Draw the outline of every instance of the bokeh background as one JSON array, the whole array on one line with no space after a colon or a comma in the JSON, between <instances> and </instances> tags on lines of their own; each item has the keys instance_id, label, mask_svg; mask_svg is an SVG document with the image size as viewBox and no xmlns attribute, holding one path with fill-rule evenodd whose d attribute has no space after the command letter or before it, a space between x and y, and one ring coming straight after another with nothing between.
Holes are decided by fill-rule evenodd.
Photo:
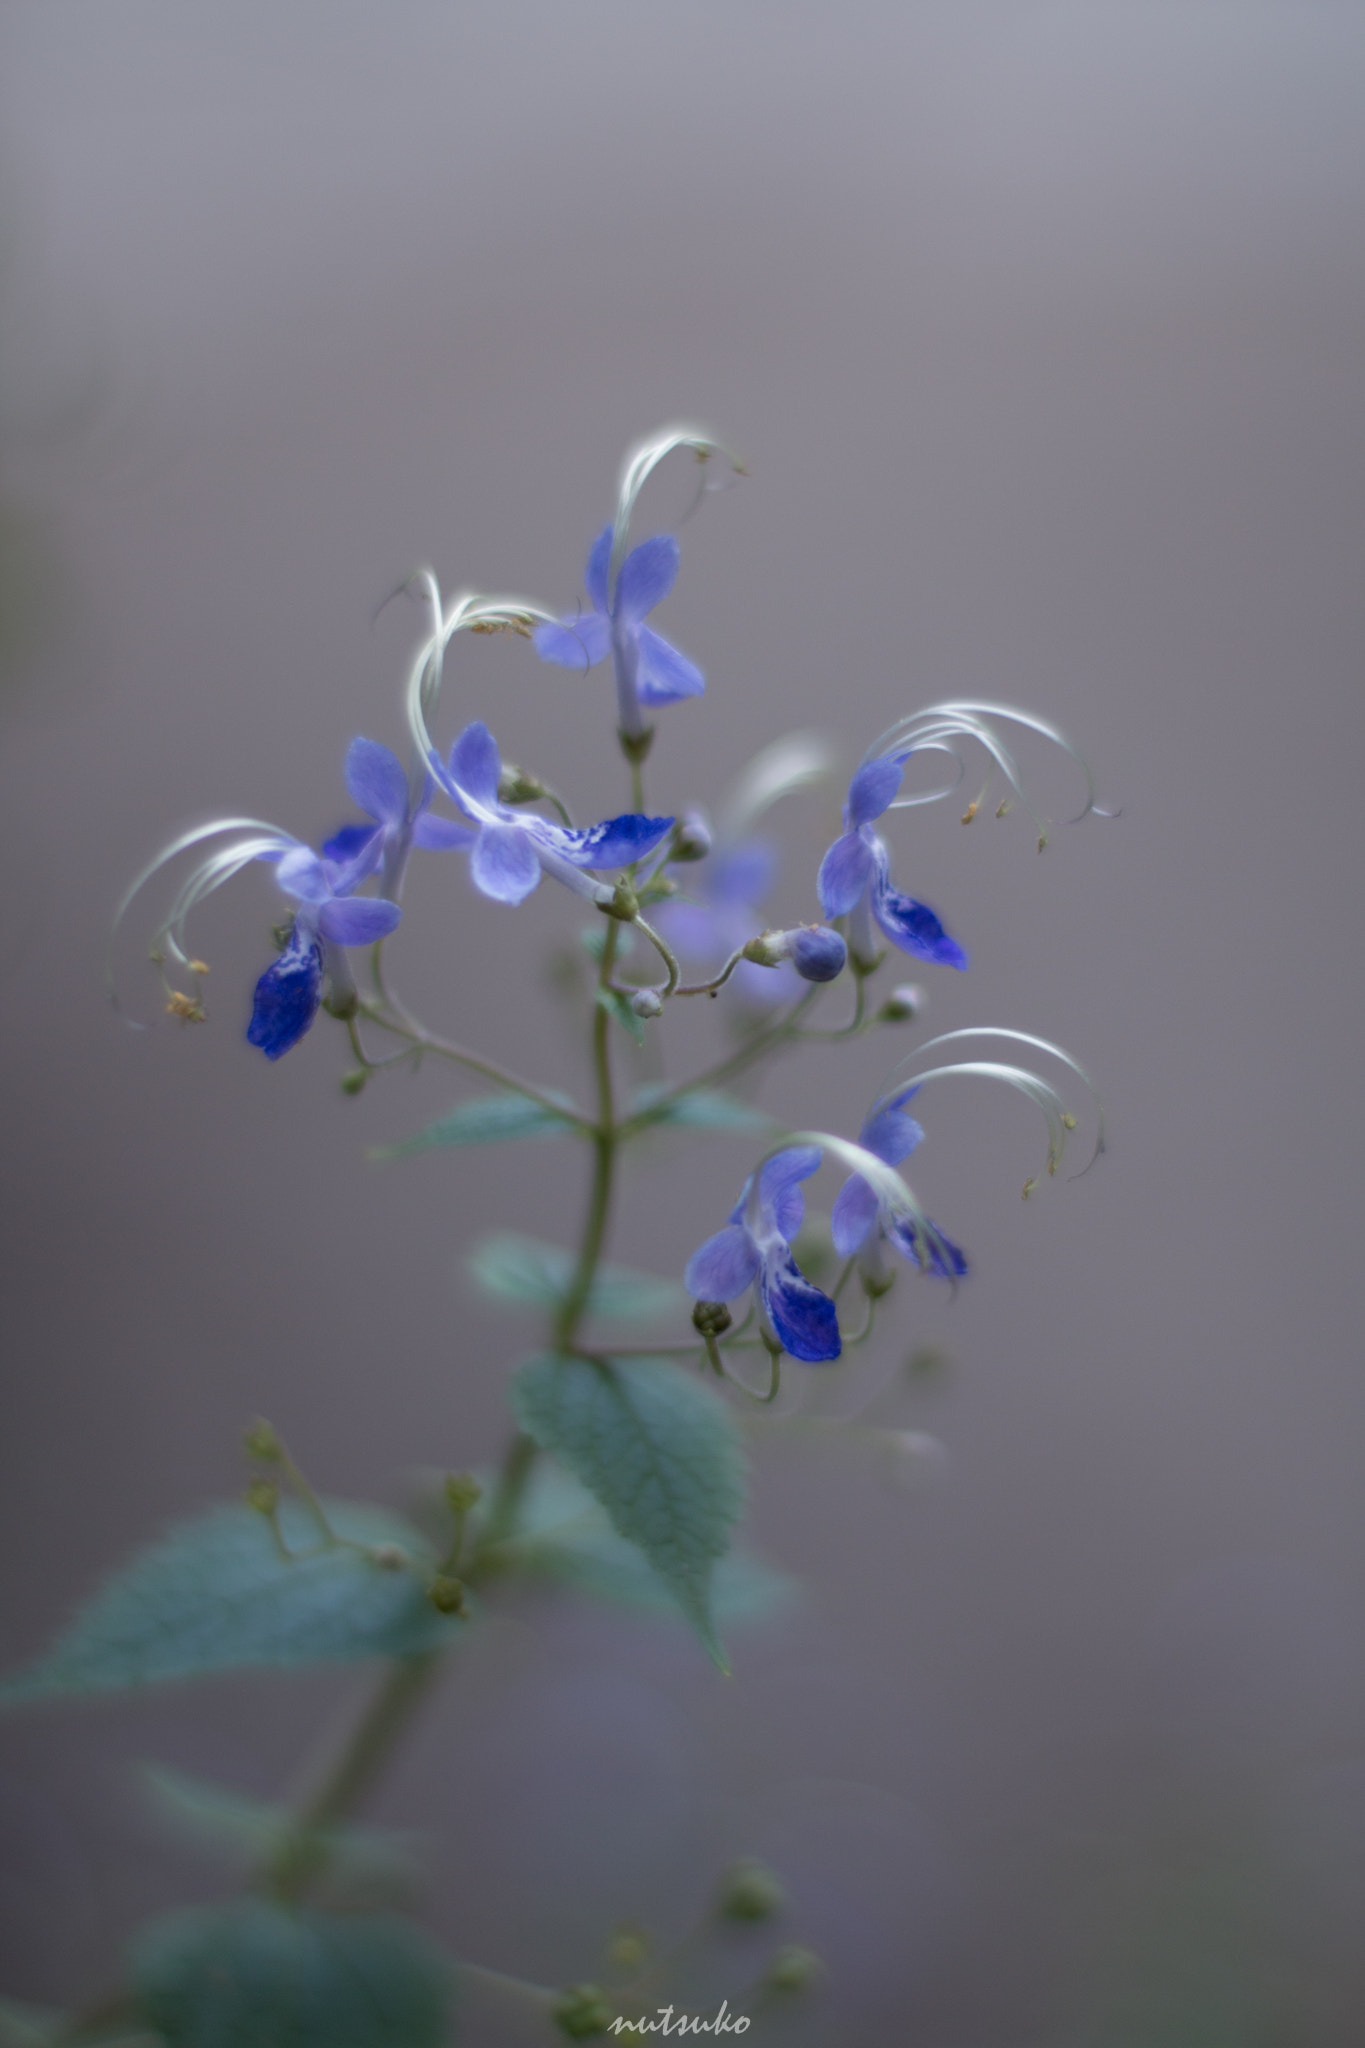
<instances>
[{"instance_id":1,"label":"bokeh background","mask_svg":"<svg viewBox=\"0 0 1365 2048\"><path fill-rule=\"evenodd\" d=\"M683 577L660 623L709 673L709 696L666 717L649 772L661 804L705 798L782 729L819 728L849 760L900 711L952 694L1026 702L1075 735L1120 818L1057 831L1042 860L1023 817L961 831L951 805L896 821L897 872L972 949L970 976L927 970L933 1027L1002 1022L1065 1041L1106 1089L1112 1151L1085 1179L1018 1200L1041 1146L1024 1104L959 1086L929 1102L917 1185L975 1265L957 1299L906 1277L861 1374L868 1384L931 1345L942 1369L893 1383L884 1411L944 1447L908 1474L840 1433L755 1433L752 1537L805 1584L800 1605L736 1643L728 1684L680 1630L532 1598L489 1627L425 1718L372 1812L431 1832L427 1918L462 1954L548 1983L591 1974L622 1916L679 1937L729 1854L767 1855L789 1881L790 1931L828 1958L828 1989L781 2039L964 2043L1354 2043L1365 1984L1365 1557L1360 1528L1360 893L1365 17L1336 4L623 5L43 4L0 19L0 493L2 497L6 1423L3 1624L9 1662L32 1654L110 1560L241 1478L240 1427L267 1412L322 1486L397 1499L412 1468L497 1455L507 1370L534 1331L477 1301L459 1267L470 1232L508 1221L551 1238L570 1230L582 1166L565 1147L366 1163L465 1091L433 1070L343 1099L331 1026L269 1068L240 1035L279 899L249 876L205 916L210 1026L125 1031L104 1000L101 950L122 882L177 824L242 811L316 837L340 816L339 765L357 730L399 744L398 689L420 620L377 601L411 568L570 606L628 442L674 417L702 420L742 450L752 474L683 529ZM0 1730L5 1992L58 2003L99 1990L138 1916L219 1884L145 1817L131 1767L149 1756L273 1793L354 1681L322 1672L15 1717ZM398 957L432 1017L567 1086L582 1074L543 964L578 918L551 887L515 915L475 898L452 861L415 888ZM498 642L459 654L448 718L481 715L593 817L623 805L605 671L577 680ZM666 1274L717 1224L749 1162L734 1138L659 1148L637 1164L613 1249ZM781 1115L850 1130L905 1039L787 1059L762 1096ZM783 914L812 915L814 864L836 821L838 788L786 806ZM714 1013L666 1036L673 1071L722 1028ZM1038 760L1041 801L1062 818L1075 786ZM494 2000L470 2038L520 2039ZM675 516L688 479L662 478L654 519Z\"/></svg>"}]
</instances>

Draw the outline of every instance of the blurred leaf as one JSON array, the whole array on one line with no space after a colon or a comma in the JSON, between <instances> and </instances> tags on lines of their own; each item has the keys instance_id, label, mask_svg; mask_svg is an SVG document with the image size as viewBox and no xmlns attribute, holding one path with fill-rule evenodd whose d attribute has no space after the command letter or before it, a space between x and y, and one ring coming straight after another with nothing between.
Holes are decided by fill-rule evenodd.
<instances>
[{"instance_id":1,"label":"blurred leaf","mask_svg":"<svg viewBox=\"0 0 1365 2048\"><path fill-rule=\"evenodd\" d=\"M470 1272L483 1291L496 1298L524 1302L551 1309L558 1306L569 1290L577 1264L574 1254L517 1233L499 1232L479 1240L469 1255ZM680 1310L687 1298L678 1283L621 1266L600 1265L587 1303L588 1313L616 1320L654 1320Z\"/></svg>"},{"instance_id":2,"label":"blurred leaf","mask_svg":"<svg viewBox=\"0 0 1365 2048\"><path fill-rule=\"evenodd\" d=\"M677 1601L637 1547L616 1534L603 1507L566 1471L554 1464L540 1464L521 1504L515 1553L520 1568L571 1585L589 1595L658 1614L678 1617ZM800 1593L795 1581L752 1555L732 1550L717 1561L712 1581L712 1613L718 1623L758 1622L791 1606Z\"/></svg>"},{"instance_id":3,"label":"blurred leaf","mask_svg":"<svg viewBox=\"0 0 1365 2048\"><path fill-rule=\"evenodd\" d=\"M326 1544L303 1506L288 1500L280 1502L279 1525L291 1555L281 1556L265 1516L244 1505L224 1504L177 1528L135 1559L96 1594L44 1658L0 1686L0 1705L59 1694L84 1694L189 1678L243 1666L295 1666L315 1662L416 1655L449 1643L458 1624L437 1613L425 1596L432 1558L422 1538L409 1524L381 1508L328 1501L325 1512L342 1541Z\"/></svg>"},{"instance_id":4,"label":"blurred leaf","mask_svg":"<svg viewBox=\"0 0 1365 2048\"><path fill-rule=\"evenodd\" d=\"M563 1136L574 1128L568 1119L576 1113L568 1097L561 1098L566 1115L561 1117L530 1099L509 1092L475 1097L462 1103L417 1134L395 1144L372 1148L370 1157L383 1161L410 1157L431 1149L491 1144L532 1137Z\"/></svg>"},{"instance_id":5,"label":"blurred leaf","mask_svg":"<svg viewBox=\"0 0 1365 2048\"><path fill-rule=\"evenodd\" d=\"M632 1114L653 1124L698 1129L766 1132L778 1128L778 1119L719 1090L697 1089L670 1100L656 1112L651 1112L651 1102L666 1092L660 1085L639 1091Z\"/></svg>"},{"instance_id":6,"label":"blurred leaf","mask_svg":"<svg viewBox=\"0 0 1365 2048\"><path fill-rule=\"evenodd\" d=\"M288 1809L160 1765L144 1764L140 1772L157 1812L181 1836L240 1864L262 1864L275 1860L300 1833L296 1816ZM326 1831L328 1874L389 1882L410 1877L414 1866L413 1838L385 1831L349 1826Z\"/></svg>"},{"instance_id":7,"label":"blurred leaf","mask_svg":"<svg viewBox=\"0 0 1365 2048\"><path fill-rule=\"evenodd\" d=\"M725 1405L696 1381L667 1362L625 1359L605 1361L547 1355L530 1360L517 1371L512 1400L523 1427L544 1448L559 1458L606 1510L617 1533L638 1547L667 1585L720 1669L728 1669L713 1623L710 1588L715 1561L728 1550L729 1532L743 1505L743 1460L737 1431Z\"/></svg>"},{"instance_id":8,"label":"blurred leaf","mask_svg":"<svg viewBox=\"0 0 1365 2048\"><path fill-rule=\"evenodd\" d=\"M157 1920L137 1937L131 1957L132 1982L147 2016L170 2048L441 2048L447 2040L453 1978L446 1960L420 1932L398 1919L325 1915L251 1899L223 1907L194 1908Z\"/></svg>"},{"instance_id":9,"label":"blurred leaf","mask_svg":"<svg viewBox=\"0 0 1365 2048\"><path fill-rule=\"evenodd\" d=\"M0 2048L44 2048L63 2025L65 2015L55 2009L38 2007L6 1999L0 1999Z\"/></svg>"},{"instance_id":10,"label":"blurred leaf","mask_svg":"<svg viewBox=\"0 0 1365 2048\"><path fill-rule=\"evenodd\" d=\"M637 1044L642 1046L645 1041L645 1026L643 1020L632 1009L628 998L616 989L599 988L595 991L597 1003L624 1028Z\"/></svg>"}]
</instances>

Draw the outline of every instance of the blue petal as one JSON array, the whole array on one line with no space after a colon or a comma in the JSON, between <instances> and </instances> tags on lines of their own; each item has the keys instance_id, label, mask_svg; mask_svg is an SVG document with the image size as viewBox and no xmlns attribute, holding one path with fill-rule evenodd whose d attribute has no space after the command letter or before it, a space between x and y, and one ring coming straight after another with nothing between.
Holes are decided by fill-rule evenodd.
<instances>
[{"instance_id":1,"label":"blue petal","mask_svg":"<svg viewBox=\"0 0 1365 2048\"><path fill-rule=\"evenodd\" d=\"M384 899L371 898L359 899L333 899L322 907L318 919L318 927L323 937L330 942L344 946L371 944L384 937L396 927L402 916L401 907Z\"/></svg>"},{"instance_id":2,"label":"blue petal","mask_svg":"<svg viewBox=\"0 0 1365 2048\"><path fill-rule=\"evenodd\" d=\"M334 880L329 875L322 859L308 847L300 844L283 853L275 868L276 880L285 892L304 902L316 904L328 900L334 892Z\"/></svg>"},{"instance_id":3,"label":"blue petal","mask_svg":"<svg viewBox=\"0 0 1365 2048\"><path fill-rule=\"evenodd\" d=\"M759 1202L761 1213L789 1241L799 1229L804 1211L804 1202L798 1183L812 1176L821 1164L821 1152L818 1146L789 1147L766 1162L761 1171L759 1182Z\"/></svg>"},{"instance_id":4,"label":"blue petal","mask_svg":"<svg viewBox=\"0 0 1365 2048\"><path fill-rule=\"evenodd\" d=\"M703 694L705 687L705 678L698 668L667 641L647 627L640 627L638 637L637 690L641 702L656 705L662 705Z\"/></svg>"},{"instance_id":5,"label":"blue petal","mask_svg":"<svg viewBox=\"0 0 1365 2048\"><path fill-rule=\"evenodd\" d=\"M755 905L766 895L776 879L777 857L774 848L768 842L755 840L742 843L715 853L705 873L705 884L708 896L715 902L732 902L746 906Z\"/></svg>"},{"instance_id":6,"label":"blue petal","mask_svg":"<svg viewBox=\"0 0 1365 2048\"><path fill-rule=\"evenodd\" d=\"M468 849L477 837L477 829L429 812L419 817L413 829L413 844L429 850Z\"/></svg>"},{"instance_id":7,"label":"blue petal","mask_svg":"<svg viewBox=\"0 0 1365 2048\"><path fill-rule=\"evenodd\" d=\"M887 1105L874 1112L865 1123L860 1134L859 1143L889 1165L898 1165L913 1152L923 1138L923 1132L917 1121L893 1106Z\"/></svg>"},{"instance_id":8,"label":"blue petal","mask_svg":"<svg viewBox=\"0 0 1365 2048\"><path fill-rule=\"evenodd\" d=\"M341 826L323 845L322 854L325 859L339 865L346 865L368 851L379 830L374 824L353 823Z\"/></svg>"},{"instance_id":9,"label":"blue petal","mask_svg":"<svg viewBox=\"0 0 1365 2048\"><path fill-rule=\"evenodd\" d=\"M407 822L409 794L407 775L394 753L382 744L360 737L353 741L346 758L345 779L348 791L358 807L380 823L399 828Z\"/></svg>"},{"instance_id":10,"label":"blue petal","mask_svg":"<svg viewBox=\"0 0 1365 2048\"><path fill-rule=\"evenodd\" d=\"M887 1234L905 1258L917 1266L925 1264L930 1272L941 1278L954 1280L967 1276L968 1264L964 1254L930 1221L926 1221L923 1248L925 1256L921 1259L920 1250L916 1245L914 1227L906 1220L895 1219L888 1222Z\"/></svg>"},{"instance_id":11,"label":"blue petal","mask_svg":"<svg viewBox=\"0 0 1365 2048\"><path fill-rule=\"evenodd\" d=\"M841 1257L847 1258L855 1254L865 1241L877 1218L878 1204L876 1195L868 1182L860 1175L853 1175L846 1181L836 1197L832 1207L830 1220L831 1234L835 1248Z\"/></svg>"},{"instance_id":12,"label":"blue petal","mask_svg":"<svg viewBox=\"0 0 1365 2048\"><path fill-rule=\"evenodd\" d=\"M883 814L897 793L902 777L902 761L894 757L881 757L859 768L849 784L846 811L848 825L854 828L874 820Z\"/></svg>"},{"instance_id":13,"label":"blue petal","mask_svg":"<svg viewBox=\"0 0 1365 2048\"><path fill-rule=\"evenodd\" d=\"M679 543L671 536L661 535L645 540L627 556L619 572L615 597L615 616L635 624L668 596L676 579L679 563Z\"/></svg>"},{"instance_id":14,"label":"blue petal","mask_svg":"<svg viewBox=\"0 0 1365 2048\"><path fill-rule=\"evenodd\" d=\"M802 979L814 983L823 983L836 979L846 965L847 947L839 934L826 927L809 926L797 929L791 936L793 965Z\"/></svg>"},{"instance_id":15,"label":"blue petal","mask_svg":"<svg viewBox=\"0 0 1365 2048\"><path fill-rule=\"evenodd\" d=\"M595 611L605 615L609 611L608 576L614 528L608 524L594 541L587 560L585 583L589 600Z\"/></svg>"},{"instance_id":16,"label":"blue petal","mask_svg":"<svg viewBox=\"0 0 1365 2048\"><path fill-rule=\"evenodd\" d=\"M598 612L588 612L536 627L533 638L537 653L545 660L573 669L584 671L602 660L608 651L610 636L609 620Z\"/></svg>"},{"instance_id":17,"label":"blue petal","mask_svg":"<svg viewBox=\"0 0 1365 2048\"><path fill-rule=\"evenodd\" d=\"M558 826L539 818L528 818L527 823L546 846L575 866L584 869L609 869L629 865L653 849L673 826L674 818L649 818L639 814L626 814L586 828L575 829Z\"/></svg>"},{"instance_id":18,"label":"blue petal","mask_svg":"<svg viewBox=\"0 0 1365 2048\"><path fill-rule=\"evenodd\" d=\"M733 1299L752 1283L759 1269L760 1258L751 1233L740 1224L731 1223L710 1238L692 1255L685 1270L684 1284L689 1294L696 1300L728 1301Z\"/></svg>"},{"instance_id":19,"label":"blue petal","mask_svg":"<svg viewBox=\"0 0 1365 2048\"><path fill-rule=\"evenodd\" d=\"M536 888L541 877L540 863L529 835L521 825L490 823L481 828L472 852L471 874L475 884L486 896L512 904L519 904Z\"/></svg>"},{"instance_id":20,"label":"blue petal","mask_svg":"<svg viewBox=\"0 0 1365 2048\"><path fill-rule=\"evenodd\" d=\"M450 774L462 795L466 793L476 804L489 808L496 806L501 766L499 751L491 732L482 721L474 721L455 740L450 757Z\"/></svg>"},{"instance_id":21,"label":"blue petal","mask_svg":"<svg viewBox=\"0 0 1365 2048\"><path fill-rule=\"evenodd\" d=\"M801 1274L785 1245L766 1255L760 1278L760 1290L765 1310L785 1351L802 1362L827 1362L840 1356L841 1344L835 1303Z\"/></svg>"},{"instance_id":22,"label":"blue petal","mask_svg":"<svg viewBox=\"0 0 1365 2048\"><path fill-rule=\"evenodd\" d=\"M248 1041L273 1061L293 1047L309 1029L318 1010L322 970L322 947L310 932L301 933L296 926L282 954L260 977L255 988L252 1014L246 1034Z\"/></svg>"},{"instance_id":23,"label":"blue petal","mask_svg":"<svg viewBox=\"0 0 1365 2048\"><path fill-rule=\"evenodd\" d=\"M841 836L826 852L819 871L817 887L823 912L826 917L834 917L848 913L858 901L866 885L873 863L872 848L856 829Z\"/></svg>"},{"instance_id":24,"label":"blue petal","mask_svg":"<svg viewBox=\"0 0 1365 2048\"><path fill-rule=\"evenodd\" d=\"M872 889L872 908L876 921L887 938L903 951L930 962L965 969L968 964L966 953L949 935L932 909L894 889L890 884L887 857L880 847Z\"/></svg>"}]
</instances>

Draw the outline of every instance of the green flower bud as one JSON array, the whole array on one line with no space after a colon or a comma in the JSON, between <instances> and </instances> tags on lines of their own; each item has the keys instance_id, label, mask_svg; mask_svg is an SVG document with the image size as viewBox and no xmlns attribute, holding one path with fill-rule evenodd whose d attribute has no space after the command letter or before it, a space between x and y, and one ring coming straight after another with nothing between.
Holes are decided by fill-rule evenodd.
<instances>
[{"instance_id":1,"label":"green flower bud","mask_svg":"<svg viewBox=\"0 0 1365 2048\"><path fill-rule=\"evenodd\" d=\"M340 1086L343 1093L349 1096L358 1095L364 1088L368 1079L368 1072L363 1067L347 1071L341 1078Z\"/></svg>"},{"instance_id":2,"label":"green flower bud","mask_svg":"<svg viewBox=\"0 0 1365 2048\"><path fill-rule=\"evenodd\" d=\"M913 984L902 984L893 989L876 1013L874 1021L881 1023L898 1023L912 1021L923 1013L927 999L923 989Z\"/></svg>"},{"instance_id":3,"label":"green flower bud","mask_svg":"<svg viewBox=\"0 0 1365 2048\"><path fill-rule=\"evenodd\" d=\"M637 990L630 998L630 1007L635 1015L644 1019L653 1019L661 1015L663 1007L662 999L656 990L649 988Z\"/></svg>"},{"instance_id":4,"label":"green flower bud","mask_svg":"<svg viewBox=\"0 0 1365 2048\"><path fill-rule=\"evenodd\" d=\"M279 1491L273 1482L257 1476L251 1480L245 1490L244 1499L250 1508L267 1517L273 1516L278 1508Z\"/></svg>"},{"instance_id":5,"label":"green flower bud","mask_svg":"<svg viewBox=\"0 0 1365 2048\"><path fill-rule=\"evenodd\" d=\"M283 1447L272 1425L263 1418L258 1418L245 1434L244 1445L248 1455L264 1462L276 1462L282 1458Z\"/></svg>"},{"instance_id":6,"label":"green flower bud","mask_svg":"<svg viewBox=\"0 0 1365 2048\"><path fill-rule=\"evenodd\" d=\"M444 1483L444 1491L447 1502L454 1513L467 1513L482 1499L483 1489L469 1473L447 1474Z\"/></svg>"},{"instance_id":7,"label":"green flower bud","mask_svg":"<svg viewBox=\"0 0 1365 2048\"><path fill-rule=\"evenodd\" d=\"M703 1336L717 1337L730 1328L733 1318L726 1303L707 1301L699 1301L694 1304L692 1315L693 1327Z\"/></svg>"},{"instance_id":8,"label":"green flower bud","mask_svg":"<svg viewBox=\"0 0 1365 2048\"><path fill-rule=\"evenodd\" d=\"M721 1917L739 1921L752 1922L766 1920L782 1910L786 1902L782 1886L774 1873L757 1859L743 1858L732 1865L722 1877L717 1909Z\"/></svg>"},{"instance_id":9,"label":"green flower bud","mask_svg":"<svg viewBox=\"0 0 1365 2048\"><path fill-rule=\"evenodd\" d=\"M612 2018L612 2008L602 1988L589 1984L567 1986L553 2006L553 2018L560 2032L571 2039L583 2039L605 2034Z\"/></svg>"},{"instance_id":10,"label":"green flower bud","mask_svg":"<svg viewBox=\"0 0 1365 2048\"><path fill-rule=\"evenodd\" d=\"M441 1573L433 1579L427 1590L430 1602L441 1613L462 1616L466 1613L463 1582L457 1578Z\"/></svg>"},{"instance_id":11,"label":"green flower bud","mask_svg":"<svg viewBox=\"0 0 1365 2048\"><path fill-rule=\"evenodd\" d=\"M809 1949L793 1944L779 1949L772 1959L765 1976L765 1985L774 1991L796 1993L809 1989L823 1975L823 1966L817 1955Z\"/></svg>"}]
</instances>

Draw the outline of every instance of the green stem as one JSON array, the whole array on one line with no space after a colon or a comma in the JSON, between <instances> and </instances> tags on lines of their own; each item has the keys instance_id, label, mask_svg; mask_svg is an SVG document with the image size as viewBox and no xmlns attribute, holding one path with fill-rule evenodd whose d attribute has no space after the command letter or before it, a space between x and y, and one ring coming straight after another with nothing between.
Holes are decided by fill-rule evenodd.
<instances>
[{"instance_id":1,"label":"green stem","mask_svg":"<svg viewBox=\"0 0 1365 2048\"><path fill-rule=\"evenodd\" d=\"M697 1089L714 1086L732 1078L764 1053L796 1035L794 1028L819 991L812 986L781 1018L761 1028L732 1055L652 1100L647 1109L622 1121L615 1129L619 1141L634 1136L664 1115L675 1102Z\"/></svg>"},{"instance_id":2,"label":"green stem","mask_svg":"<svg viewBox=\"0 0 1365 2048\"><path fill-rule=\"evenodd\" d=\"M559 1351L567 1349L572 1343L588 1302L605 1238L613 1187L618 1130L616 1126L609 1039L610 1017L603 1005L595 1002L592 1031L592 1053L597 1092L598 1120L593 1130L594 1170L576 1273L554 1324L554 1344ZM621 928L616 920L609 920L599 971L599 990L609 987Z\"/></svg>"}]
</instances>

